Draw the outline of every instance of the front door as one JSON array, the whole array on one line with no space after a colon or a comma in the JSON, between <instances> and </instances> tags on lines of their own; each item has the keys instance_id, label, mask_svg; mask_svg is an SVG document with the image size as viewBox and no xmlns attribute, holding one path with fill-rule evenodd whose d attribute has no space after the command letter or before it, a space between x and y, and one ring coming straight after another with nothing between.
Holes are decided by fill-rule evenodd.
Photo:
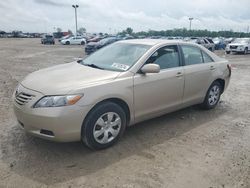
<instances>
[{"instance_id":1,"label":"front door","mask_svg":"<svg viewBox=\"0 0 250 188\"><path fill-rule=\"evenodd\" d=\"M150 63L154 63L159 65L161 69L159 73L155 73L145 74L137 73L134 77L134 98L135 120L136 122L156 116L173 110L179 107L182 103L183 92L184 84L184 71L181 65L180 61L180 57L177 45L169 45L171 46L166 46L159 49L147 60L145 64Z\"/></svg>"}]
</instances>

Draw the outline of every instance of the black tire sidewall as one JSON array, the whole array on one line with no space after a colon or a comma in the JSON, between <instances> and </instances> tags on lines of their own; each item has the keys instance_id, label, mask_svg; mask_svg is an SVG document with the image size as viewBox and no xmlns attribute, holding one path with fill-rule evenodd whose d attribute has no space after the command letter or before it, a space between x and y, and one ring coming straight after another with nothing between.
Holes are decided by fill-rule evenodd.
<instances>
[{"instance_id":1,"label":"black tire sidewall","mask_svg":"<svg viewBox=\"0 0 250 188\"><path fill-rule=\"evenodd\" d=\"M211 109L215 108L220 100L220 97L222 92L222 88L221 84L217 81L216 81L212 83L209 88L206 94L206 96L202 105L203 108L208 110ZM210 105L208 99L209 99L209 95L211 88L215 86L216 85L220 88L220 92L219 97L217 101L214 105Z\"/></svg>"},{"instance_id":2,"label":"black tire sidewall","mask_svg":"<svg viewBox=\"0 0 250 188\"><path fill-rule=\"evenodd\" d=\"M90 148L95 150L104 149L111 146L118 141L123 134L125 130L126 126L126 115L124 111L120 106L115 103L111 102L105 102L98 105L91 110L87 116L83 124L82 129L82 139L86 145ZM94 126L96 122L100 116L108 112L113 112L117 113L120 117L121 119L121 128L119 133L117 137L110 142L106 144L101 144L95 141L95 139L93 135L93 132Z\"/></svg>"},{"instance_id":3,"label":"black tire sidewall","mask_svg":"<svg viewBox=\"0 0 250 188\"><path fill-rule=\"evenodd\" d=\"M245 56L248 52L248 50L249 49L245 48L243 53L244 53Z\"/></svg>"}]
</instances>

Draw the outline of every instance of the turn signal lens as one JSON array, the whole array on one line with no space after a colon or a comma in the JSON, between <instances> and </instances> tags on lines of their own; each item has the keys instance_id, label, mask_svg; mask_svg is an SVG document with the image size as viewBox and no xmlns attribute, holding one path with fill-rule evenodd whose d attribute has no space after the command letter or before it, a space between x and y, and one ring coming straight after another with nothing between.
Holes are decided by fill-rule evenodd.
<instances>
[{"instance_id":1,"label":"turn signal lens","mask_svg":"<svg viewBox=\"0 0 250 188\"><path fill-rule=\"evenodd\" d=\"M74 104L80 100L82 96L78 95L73 97L72 98L68 97L68 102L67 100L68 104L69 105L73 105Z\"/></svg>"}]
</instances>

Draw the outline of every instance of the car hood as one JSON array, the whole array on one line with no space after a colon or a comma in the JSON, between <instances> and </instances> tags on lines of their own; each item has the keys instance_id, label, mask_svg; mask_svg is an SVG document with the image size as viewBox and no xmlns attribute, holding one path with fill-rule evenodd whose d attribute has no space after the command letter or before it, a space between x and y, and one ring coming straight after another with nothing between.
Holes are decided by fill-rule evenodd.
<instances>
[{"instance_id":1,"label":"car hood","mask_svg":"<svg viewBox=\"0 0 250 188\"><path fill-rule=\"evenodd\" d=\"M86 45L89 46L95 46L99 43L97 42L90 42Z\"/></svg>"},{"instance_id":2,"label":"car hood","mask_svg":"<svg viewBox=\"0 0 250 188\"><path fill-rule=\"evenodd\" d=\"M45 95L50 95L65 94L76 91L78 89L82 89L87 86L95 83L104 82L108 80L115 79L121 72L102 70L86 66L77 63L77 62L74 62L55 66L37 71L30 74L20 83L27 88L33 90L43 93Z\"/></svg>"},{"instance_id":3,"label":"car hood","mask_svg":"<svg viewBox=\"0 0 250 188\"><path fill-rule=\"evenodd\" d=\"M241 46L246 45L246 43L230 43L229 46Z\"/></svg>"}]
</instances>

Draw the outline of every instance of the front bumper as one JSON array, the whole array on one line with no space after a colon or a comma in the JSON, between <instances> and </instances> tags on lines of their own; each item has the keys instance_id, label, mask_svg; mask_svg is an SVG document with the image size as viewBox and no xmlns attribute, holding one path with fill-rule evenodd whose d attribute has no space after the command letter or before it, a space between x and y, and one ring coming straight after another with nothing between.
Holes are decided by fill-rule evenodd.
<instances>
[{"instance_id":1,"label":"front bumper","mask_svg":"<svg viewBox=\"0 0 250 188\"><path fill-rule=\"evenodd\" d=\"M244 52L245 48L244 47L240 47L234 48L226 47L226 51L229 52L238 52L241 53L239 52Z\"/></svg>"},{"instance_id":2,"label":"front bumper","mask_svg":"<svg viewBox=\"0 0 250 188\"><path fill-rule=\"evenodd\" d=\"M28 90L22 86L22 90L26 90L26 92L32 92L32 94L36 93L36 97L27 103L23 105L18 104L14 98L14 112L19 123L24 130L28 133L41 138L54 141L62 142L81 141L81 129L83 121L87 114L91 108L90 106L85 106L83 107L76 104L71 106L60 107L40 108L32 108L33 104L42 96L37 92L32 91Z\"/></svg>"}]
</instances>

